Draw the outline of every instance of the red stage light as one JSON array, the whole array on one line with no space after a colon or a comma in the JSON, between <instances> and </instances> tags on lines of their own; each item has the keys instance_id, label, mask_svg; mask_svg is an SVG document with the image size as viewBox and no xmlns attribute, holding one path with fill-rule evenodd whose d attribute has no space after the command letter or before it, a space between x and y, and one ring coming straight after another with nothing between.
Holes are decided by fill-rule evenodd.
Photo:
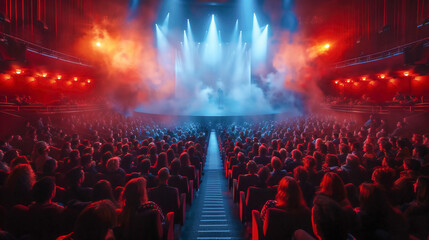
<instances>
[{"instance_id":1,"label":"red stage light","mask_svg":"<svg viewBox=\"0 0 429 240\"><path fill-rule=\"evenodd\" d=\"M21 74L22 72L22 70L20 69L16 69L15 72L17 74Z\"/></svg>"},{"instance_id":2,"label":"red stage light","mask_svg":"<svg viewBox=\"0 0 429 240\"><path fill-rule=\"evenodd\" d=\"M91 80L89 79L88 78L87 83L91 83Z\"/></svg>"},{"instance_id":3,"label":"red stage light","mask_svg":"<svg viewBox=\"0 0 429 240\"><path fill-rule=\"evenodd\" d=\"M339 84L339 81L337 80L336 79L335 84Z\"/></svg>"},{"instance_id":4,"label":"red stage light","mask_svg":"<svg viewBox=\"0 0 429 240\"><path fill-rule=\"evenodd\" d=\"M366 81L368 79L365 77L360 78L363 80L361 81Z\"/></svg>"},{"instance_id":5,"label":"red stage light","mask_svg":"<svg viewBox=\"0 0 429 240\"><path fill-rule=\"evenodd\" d=\"M42 76L43 77L47 77L47 73L43 73Z\"/></svg>"},{"instance_id":6,"label":"red stage light","mask_svg":"<svg viewBox=\"0 0 429 240\"><path fill-rule=\"evenodd\" d=\"M63 77L61 75L57 75L57 79L59 80Z\"/></svg>"},{"instance_id":7,"label":"red stage light","mask_svg":"<svg viewBox=\"0 0 429 240\"><path fill-rule=\"evenodd\" d=\"M349 79L347 79L346 82L349 83L352 81Z\"/></svg>"},{"instance_id":8,"label":"red stage light","mask_svg":"<svg viewBox=\"0 0 429 240\"><path fill-rule=\"evenodd\" d=\"M78 79L77 77L73 77L75 78L73 79L75 82L79 80Z\"/></svg>"},{"instance_id":9,"label":"red stage light","mask_svg":"<svg viewBox=\"0 0 429 240\"><path fill-rule=\"evenodd\" d=\"M54 79L50 80L51 85L52 84L55 84L57 82L55 81L57 80Z\"/></svg>"},{"instance_id":10,"label":"red stage light","mask_svg":"<svg viewBox=\"0 0 429 240\"><path fill-rule=\"evenodd\" d=\"M409 72L405 72L403 73L405 77L409 76Z\"/></svg>"},{"instance_id":11,"label":"red stage light","mask_svg":"<svg viewBox=\"0 0 429 240\"><path fill-rule=\"evenodd\" d=\"M100 42L96 42L96 46L99 47L101 47L101 43Z\"/></svg>"},{"instance_id":12,"label":"red stage light","mask_svg":"<svg viewBox=\"0 0 429 240\"><path fill-rule=\"evenodd\" d=\"M66 84L68 86L72 85L72 82L71 81L67 81Z\"/></svg>"},{"instance_id":13,"label":"red stage light","mask_svg":"<svg viewBox=\"0 0 429 240\"><path fill-rule=\"evenodd\" d=\"M385 74L381 74L380 77L382 79L384 79L386 77Z\"/></svg>"},{"instance_id":14,"label":"red stage light","mask_svg":"<svg viewBox=\"0 0 429 240\"><path fill-rule=\"evenodd\" d=\"M324 47L325 49L329 49L330 48L330 44L325 44Z\"/></svg>"}]
</instances>

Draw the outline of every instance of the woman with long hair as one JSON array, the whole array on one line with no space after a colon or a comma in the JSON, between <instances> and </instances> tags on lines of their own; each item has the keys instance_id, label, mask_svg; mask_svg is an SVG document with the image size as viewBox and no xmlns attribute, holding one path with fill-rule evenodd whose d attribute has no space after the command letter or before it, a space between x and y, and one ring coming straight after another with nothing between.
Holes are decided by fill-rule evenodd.
<instances>
[{"instance_id":1,"label":"woman with long hair","mask_svg":"<svg viewBox=\"0 0 429 240\"><path fill-rule=\"evenodd\" d=\"M284 210L290 212L296 212L302 214L306 214L311 217L311 213L306 204L301 189L297 181L291 177L287 176L282 178L280 182L278 187L278 191L276 195L275 200L271 200L267 201L261 211L261 217L263 221L265 219L266 213L269 208L276 208Z\"/></svg>"},{"instance_id":2,"label":"woman with long hair","mask_svg":"<svg viewBox=\"0 0 429 240\"><path fill-rule=\"evenodd\" d=\"M141 219L138 217L150 211L154 211L163 223L165 218L160 207L156 203L149 201L146 188L146 180L142 177L131 179L127 184L126 184L120 198L121 204L121 211L119 215L120 239L135 239L134 232L135 234L135 229L133 227L135 224L136 219Z\"/></svg>"}]
</instances>

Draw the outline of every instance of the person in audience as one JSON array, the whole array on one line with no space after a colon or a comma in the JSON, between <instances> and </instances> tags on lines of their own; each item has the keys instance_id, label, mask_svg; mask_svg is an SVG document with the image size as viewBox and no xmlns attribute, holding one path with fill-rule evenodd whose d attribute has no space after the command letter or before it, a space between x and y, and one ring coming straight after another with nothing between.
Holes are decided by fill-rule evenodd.
<instances>
[{"instance_id":1,"label":"person in audience","mask_svg":"<svg viewBox=\"0 0 429 240\"><path fill-rule=\"evenodd\" d=\"M299 185L297 181L294 178L286 176L280 182L275 200L271 200L267 201L261 211L261 219L264 221L266 218L266 214L269 208L275 208L283 210L287 212L291 218L291 220L302 224L301 228L306 230L311 229L311 213L308 207L307 207Z\"/></svg>"},{"instance_id":2,"label":"person in audience","mask_svg":"<svg viewBox=\"0 0 429 240\"><path fill-rule=\"evenodd\" d=\"M346 160L346 164L345 164L341 166L341 170L345 172L347 176L348 180L356 186L358 186L362 183L366 181L367 181L367 173L366 169L362 166L361 166L359 162L359 158L355 155L353 154L349 154Z\"/></svg>"},{"instance_id":3,"label":"person in audience","mask_svg":"<svg viewBox=\"0 0 429 240\"><path fill-rule=\"evenodd\" d=\"M11 207L18 204L27 205L31 203L32 197L32 193L31 191L35 182L36 178L35 174L33 170L29 164L21 164L12 169L6 180L4 187L4 193L2 197L3 202L4 206Z\"/></svg>"},{"instance_id":4,"label":"person in audience","mask_svg":"<svg viewBox=\"0 0 429 240\"><path fill-rule=\"evenodd\" d=\"M407 229L408 231L408 225L404 217L400 211L392 207L388 201L380 188L373 184L363 183L360 187L360 206L357 211L357 215L359 219L360 225L358 233L361 239L408 239Z\"/></svg>"},{"instance_id":5,"label":"person in audience","mask_svg":"<svg viewBox=\"0 0 429 240\"><path fill-rule=\"evenodd\" d=\"M263 188L267 188L267 180L270 174L270 171L268 167L264 166L265 167L260 168L258 172L259 182L256 186L256 187Z\"/></svg>"},{"instance_id":6,"label":"person in audience","mask_svg":"<svg viewBox=\"0 0 429 240\"><path fill-rule=\"evenodd\" d=\"M311 212L312 226L313 232L317 239L322 240L355 240L348 230L347 221L347 217L344 213L343 209L337 202L332 199L328 197L323 196L315 199L313 208Z\"/></svg>"},{"instance_id":7,"label":"person in audience","mask_svg":"<svg viewBox=\"0 0 429 240\"><path fill-rule=\"evenodd\" d=\"M121 159L118 157L114 157L110 159L109 159L106 164L106 171L104 174L105 178L110 182L113 188L115 188L118 186L124 186L125 182L125 175L126 175L125 171L121 168L120 167L120 163Z\"/></svg>"},{"instance_id":8,"label":"person in audience","mask_svg":"<svg viewBox=\"0 0 429 240\"><path fill-rule=\"evenodd\" d=\"M259 176L257 175L258 169L257 164L252 160L250 160L247 164L247 168L248 174L243 175L239 176L238 184L237 188L238 192L242 191L246 194L247 193L247 189L252 186L256 186L259 184L260 180ZM245 179L245 181L240 180L242 179Z\"/></svg>"},{"instance_id":9,"label":"person in audience","mask_svg":"<svg viewBox=\"0 0 429 240\"><path fill-rule=\"evenodd\" d=\"M140 216L147 212L151 211L155 212L158 217L163 222L165 221L165 217L160 207L156 203L149 201L146 188L146 180L141 177L139 178L135 178L129 181L125 186L123 191L121 195L121 205L122 207L119 216L119 226L120 230L117 234L119 239L136 239L134 235L136 230L131 227L134 226L133 221L137 221Z\"/></svg>"},{"instance_id":10,"label":"person in audience","mask_svg":"<svg viewBox=\"0 0 429 240\"><path fill-rule=\"evenodd\" d=\"M73 232L67 235L59 237L57 240L98 240L115 239L113 231L117 224L117 217L116 213L115 208L112 203L108 200L103 200L92 203L85 208L79 215L75 224Z\"/></svg>"},{"instance_id":11,"label":"person in audience","mask_svg":"<svg viewBox=\"0 0 429 240\"><path fill-rule=\"evenodd\" d=\"M164 213L173 212L177 214L180 206L180 202L179 193L178 189L174 187L168 186L167 182L170 176L168 168L161 168L159 171L157 176L158 180L158 186L154 188L148 189L148 198L153 201L161 208Z\"/></svg>"},{"instance_id":12,"label":"person in audience","mask_svg":"<svg viewBox=\"0 0 429 240\"><path fill-rule=\"evenodd\" d=\"M56 203L53 203L52 200L55 196L56 192L56 188L55 179L51 177L44 177L35 183L32 190L34 202L29 205L30 229L30 233L33 239L54 239L60 235L61 231L61 223L60 219L64 208Z\"/></svg>"},{"instance_id":13,"label":"person in audience","mask_svg":"<svg viewBox=\"0 0 429 240\"><path fill-rule=\"evenodd\" d=\"M82 167L76 167L72 169L66 174L67 183L66 196L67 201L68 200L77 200L83 202L88 202L92 200L92 188L86 187L82 187L82 185L84 181L85 175L83 170Z\"/></svg>"},{"instance_id":14,"label":"person in audience","mask_svg":"<svg viewBox=\"0 0 429 240\"><path fill-rule=\"evenodd\" d=\"M278 184L283 177L287 174L285 170L283 170L283 168L281 160L277 157L272 157L271 161L271 165L273 168L273 170L267 180L267 185L270 186L278 185Z\"/></svg>"},{"instance_id":15,"label":"person in audience","mask_svg":"<svg viewBox=\"0 0 429 240\"><path fill-rule=\"evenodd\" d=\"M303 166L302 157L302 153L300 150L296 149L295 149L291 152L292 158L293 159L288 159L285 163L285 168L287 172L293 172L294 169L299 166Z\"/></svg>"},{"instance_id":16,"label":"person in audience","mask_svg":"<svg viewBox=\"0 0 429 240\"><path fill-rule=\"evenodd\" d=\"M157 160L155 164L151 169L151 170L154 175L156 175L160 169L164 168L168 168L168 161L166 153L162 152L160 153L159 154Z\"/></svg>"},{"instance_id":17,"label":"person in audience","mask_svg":"<svg viewBox=\"0 0 429 240\"><path fill-rule=\"evenodd\" d=\"M408 221L410 229L409 228L409 233L416 237L420 239L427 239L429 235L429 228L427 227L429 224L429 177L425 176L425 177L420 176L414 185L415 196L416 195L415 199L405 211L405 215Z\"/></svg>"},{"instance_id":18,"label":"person in audience","mask_svg":"<svg viewBox=\"0 0 429 240\"><path fill-rule=\"evenodd\" d=\"M194 182L194 187L196 183L196 174L194 166L190 165L190 162L188 153L184 152L182 153L181 153L179 158L181 165L181 167L179 171L179 174L188 178L188 180L193 180Z\"/></svg>"},{"instance_id":19,"label":"person in audience","mask_svg":"<svg viewBox=\"0 0 429 240\"><path fill-rule=\"evenodd\" d=\"M308 173L304 166L300 166L296 168L295 167L293 177L298 182L303 193L303 196L306 202L306 205L310 207L312 206L313 199L315 195L315 186L308 182Z\"/></svg>"},{"instance_id":20,"label":"person in audience","mask_svg":"<svg viewBox=\"0 0 429 240\"><path fill-rule=\"evenodd\" d=\"M175 159L171 162L170 167L170 176L167 183L169 186L174 187L178 189L180 194L182 193L186 193L186 195L189 191L189 188L187 178L182 176L179 174L180 168L180 161L177 159ZM186 182L186 184L183 183Z\"/></svg>"},{"instance_id":21,"label":"person in audience","mask_svg":"<svg viewBox=\"0 0 429 240\"><path fill-rule=\"evenodd\" d=\"M317 163L315 159L311 156L307 156L303 158L304 167L308 175L308 181L314 186L319 186L320 183L323 176L322 174L324 173L317 171Z\"/></svg>"},{"instance_id":22,"label":"person in audience","mask_svg":"<svg viewBox=\"0 0 429 240\"><path fill-rule=\"evenodd\" d=\"M156 176L151 173L150 174L150 169L151 165L150 164L150 160L146 158L142 155L141 154L138 158L139 161L140 159L140 172L141 176L145 178L147 183L147 187L150 188L156 187L157 183L157 181Z\"/></svg>"},{"instance_id":23,"label":"person in audience","mask_svg":"<svg viewBox=\"0 0 429 240\"><path fill-rule=\"evenodd\" d=\"M268 149L263 145L262 144L259 148L258 155L256 156L254 156L253 160L259 165L264 165L264 166L269 163L270 163L270 157L268 155Z\"/></svg>"},{"instance_id":24,"label":"person in audience","mask_svg":"<svg viewBox=\"0 0 429 240\"><path fill-rule=\"evenodd\" d=\"M93 201L110 200L114 206L117 206L118 205L115 198L114 197L112 187L109 181L105 180L100 180L94 185L93 190Z\"/></svg>"}]
</instances>

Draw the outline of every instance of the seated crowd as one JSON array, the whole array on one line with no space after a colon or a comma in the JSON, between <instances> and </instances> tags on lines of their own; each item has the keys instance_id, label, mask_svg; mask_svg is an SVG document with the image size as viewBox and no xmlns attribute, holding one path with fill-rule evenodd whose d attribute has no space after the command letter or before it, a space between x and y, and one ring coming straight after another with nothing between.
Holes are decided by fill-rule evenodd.
<instances>
[{"instance_id":1,"label":"seated crowd","mask_svg":"<svg viewBox=\"0 0 429 240\"><path fill-rule=\"evenodd\" d=\"M270 121L255 123L244 123L227 126L217 125L220 135L222 156L226 174L233 192L234 202L238 204L241 220L251 228L252 239L418 239L429 239L429 141L428 134L408 133L404 122L398 122L396 130L388 131L384 121L372 116L361 128L356 122L348 120L338 121L322 117L309 117L292 119L285 121Z\"/></svg>"},{"instance_id":2,"label":"seated crowd","mask_svg":"<svg viewBox=\"0 0 429 240\"><path fill-rule=\"evenodd\" d=\"M208 133L205 127L192 123L162 128L152 120L139 117L127 118L121 115L112 113L86 113L45 119L40 118L33 123L29 122L14 135L7 135L0 143L0 239L67 239L174 239L171 233L175 223L183 225L185 215L186 203L192 203L193 189L198 187L205 160Z\"/></svg>"}]
</instances>

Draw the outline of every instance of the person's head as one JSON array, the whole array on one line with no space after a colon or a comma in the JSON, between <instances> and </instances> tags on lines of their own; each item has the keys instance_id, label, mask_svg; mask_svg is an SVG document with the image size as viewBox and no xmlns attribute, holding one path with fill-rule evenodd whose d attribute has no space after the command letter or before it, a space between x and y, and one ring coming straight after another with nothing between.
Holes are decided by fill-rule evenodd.
<instances>
[{"instance_id":1,"label":"person's head","mask_svg":"<svg viewBox=\"0 0 429 240\"><path fill-rule=\"evenodd\" d=\"M37 181L34 185L32 190L33 194L33 199L34 199L36 203L44 203L49 202L54 198L56 186L54 178L50 177L44 177Z\"/></svg>"},{"instance_id":2,"label":"person's head","mask_svg":"<svg viewBox=\"0 0 429 240\"><path fill-rule=\"evenodd\" d=\"M320 196L315 199L313 204L312 213L312 223L313 231L317 238L321 240L343 240L347 239L348 232L346 223L347 221L344 211L338 203L327 197Z\"/></svg>"},{"instance_id":3,"label":"person's head","mask_svg":"<svg viewBox=\"0 0 429 240\"><path fill-rule=\"evenodd\" d=\"M161 168L158 172L157 179L158 179L159 185L166 185L169 177L170 175L168 168L164 167L165 168Z\"/></svg>"},{"instance_id":4,"label":"person's head","mask_svg":"<svg viewBox=\"0 0 429 240\"><path fill-rule=\"evenodd\" d=\"M425 176L421 176L419 177L418 177L416 182L414 185L414 190L416 194L416 200L419 204L423 204L428 205L429 203L429 177Z\"/></svg>"},{"instance_id":5,"label":"person's head","mask_svg":"<svg viewBox=\"0 0 429 240\"><path fill-rule=\"evenodd\" d=\"M178 175L180 170L181 165L179 160L177 159L175 159L171 162L170 167L170 171L171 175Z\"/></svg>"},{"instance_id":6,"label":"person's head","mask_svg":"<svg viewBox=\"0 0 429 240\"><path fill-rule=\"evenodd\" d=\"M151 146L149 149L149 154L152 155L156 155L157 151L157 150L156 146Z\"/></svg>"},{"instance_id":7,"label":"person's head","mask_svg":"<svg viewBox=\"0 0 429 240\"><path fill-rule=\"evenodd\" d=\"M358 167L360 163L359 158L354 154L348 154L346 158L346 164L352 167Z\"/></svg>"},{"instance_id":8,"label":"person's head","mask_svg":"<svg viewBox=\"0 0 429 240\"><path fill-rule=\"evenodd\" d=\"M16 166L20 164L29 164L29 163L26 157L24 156L19 156L15 158L10 162L9 167L12 169Z\"/></svg>"},{"instance_id":9,"label":"person's head","mask_svg":"<svg viewBox=\"0 0 429 240\"><path fill-rule=\"evenodd\" d=\"M272 166L274 170L281 170L283 166L282 167L282 163L281 160L277 157L272 157L271 162L271 166Z\"/></svg>"},{"instance_id":10,"label":"person's head","mask_svg":"<svg viewBox=\"0 0 429 240\"><path fill-rule=\"evenodd\" d=\"M261 145L259 148L259 156L263 156L267 155L268 151L268 150L265 146Z\"/></svg>"},{"instance_id":11,"label":"person's head","mask_svg":"<svg viewBox=\"0 0 429 240\"><path fill-rule=\"evenodd\" d=\"M258 171L258 167L255 161L251 160L247 163L247 164L246 168L249 174L256 174Z\"/></svg>"},{"instance_id":12,"label":"person's head","mask_svg":"<svg viewBox=\"0 0 429 240\"><path fill-rule=\"evenodd\" d=\"M36 150L37 155L44 155L49 153L49 146L46 142L42 141L39 141L38 143L37 141L34 147L35 152Z\"/></svg>"},{"instance_id":13,"label":"person's head","mask_svg":"<svg viewBox=\"0 0 429 240\"><path fill-rule=\"evenodd\" d=\"M392 169L392 168L382 167L384 168L379 168L375 169L372 175L372 181L376 184L381 186L387 189L389 189L393 186L395 179L395 170Z\"/></svg>"},{"instance_id":14,"label":"person's head","mask_svg":"<svg viewBox=\"0 0 429 240\"><path fill-rule=\"evenodd\" d=\"M145 174L149 172L151 165L151 163L149 159L145 158L146 159L141 160L140 165L140 170L142 174Z\"/></svg>"},{"instance_id":15,"label":"person's head","mask_svg":"<svg viewBox=\"0 0 429 240\"><path fill-rule=\"evenodd\" d=\"M325 166L328 167L335 167L340 166L340 163L338 158L337 155L331 154L327 154L325 158Z\"/></svg>"},{"instance_id":16,"label":"person's head","mask_svg":"<svg viewBox=\"0 0 429 240\"><path fill-rule=\"evenodd\" d=\"M117 171L120 167L120 158L118 157L113 157L108 160L106 164L106 168L107 172L113 172Z\"/></svg>"},{"instance_id":17,"label":"person's head","mask_svg":"<svg viewBox=\"0 0 429 240\"><path fill-rule=\"evenodd\" d=\"M102 240L106 239L107 232L115 227L116 227L117 219L115 208L110 200L103 200L92 203L85 208L79 215L76 222L73 233L73 239L80 240Z\"/></svg>"},{"instance_id":18,"label":"person's head","mask_svg":"<svg viewBox=\"0 0 429 240\"><path fill-rule=\"evenodd\" d=\"M298 208L304 206L306 206L300 186L294 178L286 176L286 177L282 178L280 182L279 181L278 191L276 196L276 200L279 206L286 208L293 209Z\"/></svg>"},{"instance_id":19,"label":"person's head","mask_svg":"<svg viewBox=\"0 0 429 240\"><path fill-rule=\"evenodd\" d=\"M161 152L158 156L158 158L155 165L156 169L160 169L164 167L167 167L168 165L167 154L163 152Z\"/></svg>"},{"instance_id":20,"label":"person's head","mask_svg":"<svg viewBox=\"0 0 429 240\"><path fill-rule=\"evenodd\" d=\"M94 185L93 190L93 201L105 200L103 199L114 200L112 187L109 181L105 180L100 180Z\"/></svg>"},{"instance_id":21,"label":"person's head","mask_svg":"<svg viewBox=\"0 0 429 240\"><path fill-rule=\"evenodd\" d=\"M419 170L421 166L419 161L415 159L409 158L405 158L403 162L403 166L404 170L416 171L420 171Z\"/></svg>"},{"instance_id":22,"label":"person's head","mask_svg":"<svg viewBox=\"0 0 429 240\"><path fill-rule=\"evenodd\" d=\"M6 180L5 187L10 190L17 191L30 191L32 188L35 182L35 175L30 165L28 164L20 164L13 168L10 173Z\"/></svg>"},{"instance_id":23,"label":"person's head","mask_svg":"<svg viewBox=\"0 0 429 240\"><path fill-rule=\"evenodd\" d=\"M68 184L69 187L74 187L81 186L84 180L84 172L82 168L80 167L75 167L69 171L66 175L66 177Z\"/></svg>"},{"instance_id":24,"label":"person's head","mask_svg":"<svg viewBox=\"0 0 429 240\"><path fill-rule=\"evenodd\" d=\"M331 172L327 172L324 176L320 185L321 187L321 193L330 197L334 200L338 202L340 202L346 199L346 194L344 185L343 181L339 176L338 174Z\"/></svg>"},{"instance_id":25,"label":"person's head","mask_svg":"<svg viewBox=\"0 0 429 240\"><path fill-rule=\"evenodd\" d=\"M316 160L311 156L306 156L306 158L305 156L303 160L304 166L305 168L309 170L311 169L312 170L316 168L317 164Z\"/></svg>"},{"instance_id":26,"label":"person's head","mask_svg":"<svg viewBox=\"0 0 429 240\"><path fill-rule=\"evenodd\" d=\"M270 172L269 168L265 166L261 168L260 168L258 172L258 175L261 182L266 182L267 178L268 179Z\"/></svg>"},{"instance_id":27,"label":"person's head","mask_svg":"<svg viewBox=\"0 0 429 240\"><path fill-rule=\"evenodd\" d=\"M386 213L385 210L390 207L389 203L386 198L385 194L377 185L368 183L364 183L360 185L359 190L360 191L359 198L360 205L361 211L363 211L370 215L375 214L372 216L376 216L379 217L382 213Z\"/></svg>"},{"instance_id":28,"label":"person's head","mask_svg":"<svg viewBox=\"0 0 429 240\"><path fill-rule=\"evenodd\" d=\"M294 173L294 177L297 181L302 182L306 182L308 178L308 173L305 167L301 166L299 166L295 168L293 172Z\"/></svg>"},{"instance_id":29,"label":"person's head","mask_svg":"<svg viewBox=\"0 0 429 240\"><path fill-rule=\"evenodd\" d=\"M296 161L300 161L302 157L302 152L300 150L296 149L294 149L291 154L293 159Z\"/></svg>"},{"instance_id":30,"label":"person's head","mask_svg":"<svg viewBox=\"0 0 429 240\"><path fill-rule=\"evenodd\" d=\"M130 180L125 186L121 196L121 203L123 208L130 208L134 209L141 205L142 204L148 201L148 199L146 187L146 182L145 178L141 177L137 178L135 178Z\"/></svg>"},{"instance_id":31,"label":"person's head","mask_svg":"<svg viewBox=\"0 0 429 240\"><path fill-rule=\"evenodd\" d=\"M371 143L367 143L365 144L363 149L366 154L374 154L374 148L372 144Z\"/></svg>"},{"instance_id":32,"label":"person's head","mask_svg":"<svg viewBox=\"0 0 429 240\"><path fill-rule=\"evenodd\" d=\"M84 167L90 167L93 161L92 160L92 155L90 154L84 154L83 156L82 154L81 161L81 165Z\"/></svg>"},{"instance_id":33,"label":"person's head","mask_svg":"<svg viewBox=\"0 0 429 240\"><path fill-rule=\"evenodd\" d=\"M181 165L181 167L186 167L190 165L190 161L189 154L187 152L183 152L183 154L182 152L179 158Z\"/></svg>"}]
</instances>

